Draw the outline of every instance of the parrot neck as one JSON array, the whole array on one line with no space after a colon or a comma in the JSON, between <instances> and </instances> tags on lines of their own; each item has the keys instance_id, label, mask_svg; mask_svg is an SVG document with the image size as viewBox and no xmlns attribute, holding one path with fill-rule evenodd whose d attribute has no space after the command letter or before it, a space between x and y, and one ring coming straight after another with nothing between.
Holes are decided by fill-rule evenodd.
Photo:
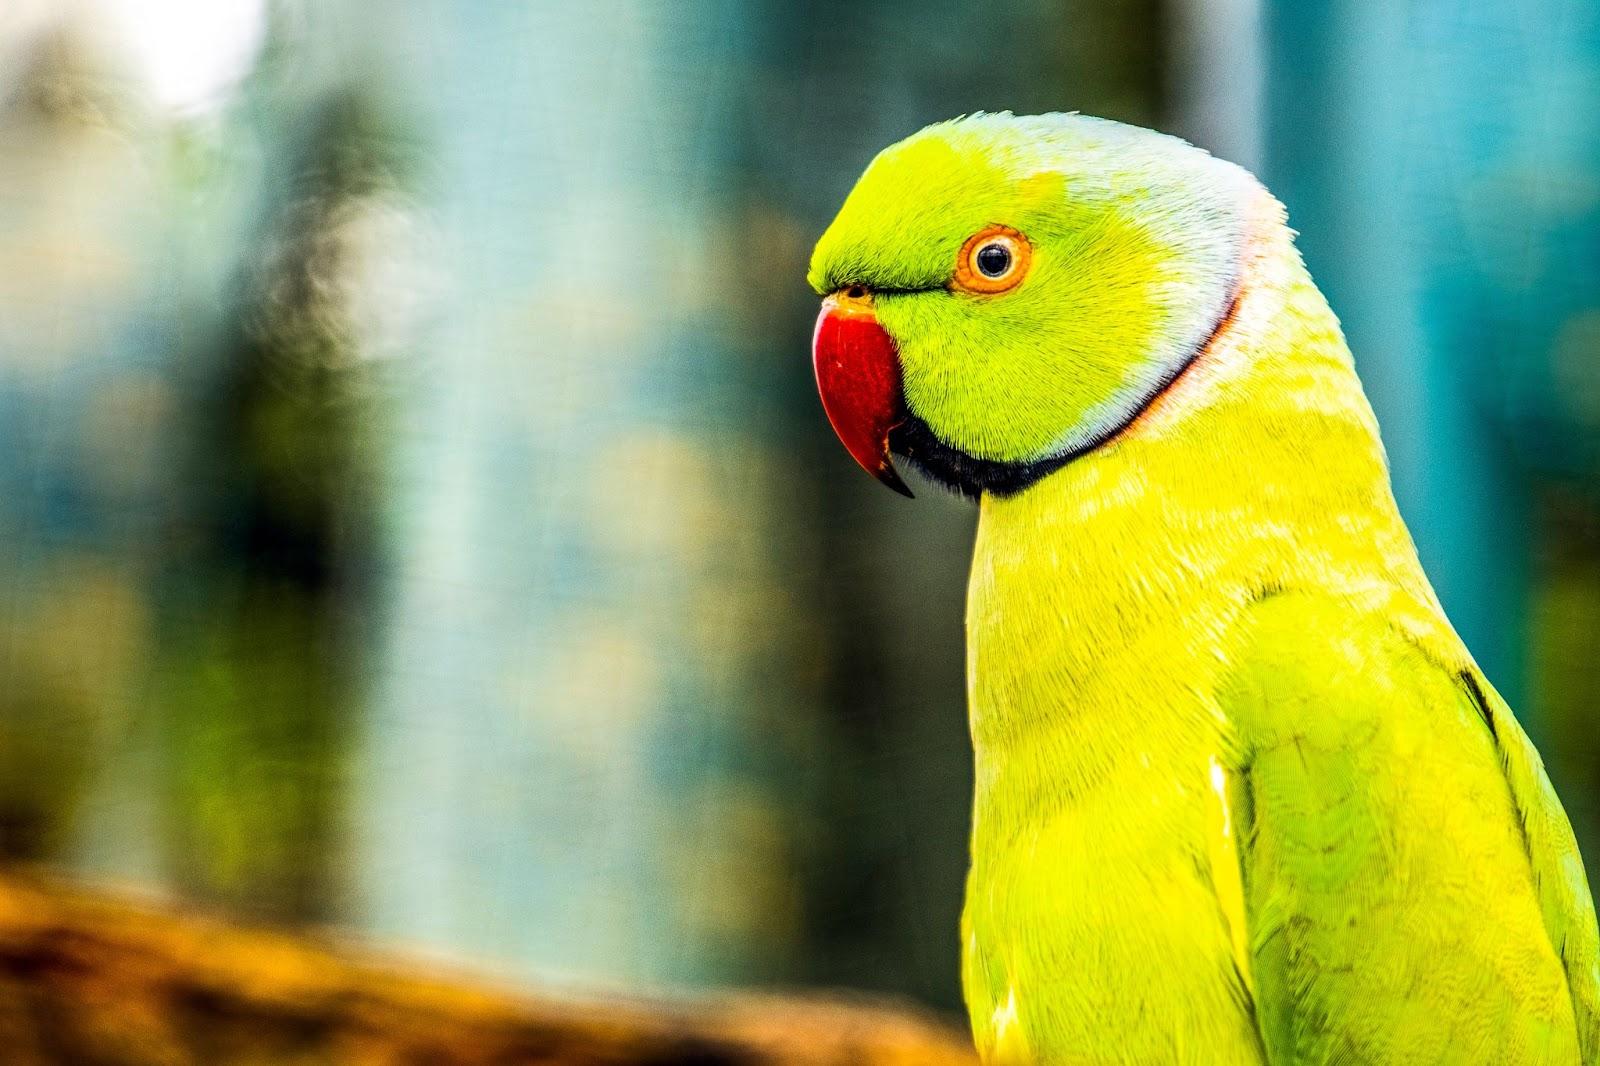
<instances>
[{"instance_id":1,"label":"parrot neck","mask_svg":"<svg viewBox=\"0 0 1600 1066\"><path fill-rule=\"evenodd\" d=\"M968 602L969 697L982 812L985 792L1004 778L1061 799L1133 748L1148 759L1152 735L1169 742L1190 728L1186 760L1220 744L1206 693L1227 658L1234 619L1253 601L1287 589L1319 590L1380 605L1393 597L1436 604L1393 500L1378 431L1335 318L1308 275L1285 227L1273 216L1250 246L1233 317L1174 385L1116 438L1013 497L983 497Z\"/></svg>"}]
</instances>

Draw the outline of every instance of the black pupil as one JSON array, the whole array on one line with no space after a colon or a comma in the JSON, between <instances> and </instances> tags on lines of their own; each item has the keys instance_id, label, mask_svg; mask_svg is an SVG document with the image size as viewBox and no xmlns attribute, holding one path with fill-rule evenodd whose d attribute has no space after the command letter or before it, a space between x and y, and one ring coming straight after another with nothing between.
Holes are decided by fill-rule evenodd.
<instances>
[{"instance_id":1,"label":"black pupil","mask_svg":"<svg viewBox=\"0 0 1600 1066\"><path fill-rule=\"evenodd\" d=\"M998 278L1006 273L1011 263L1011 253L1003 244L992 243L982 247L977 253L976 264L979 271L987 277Z\"/></svg>"}]
</instances>

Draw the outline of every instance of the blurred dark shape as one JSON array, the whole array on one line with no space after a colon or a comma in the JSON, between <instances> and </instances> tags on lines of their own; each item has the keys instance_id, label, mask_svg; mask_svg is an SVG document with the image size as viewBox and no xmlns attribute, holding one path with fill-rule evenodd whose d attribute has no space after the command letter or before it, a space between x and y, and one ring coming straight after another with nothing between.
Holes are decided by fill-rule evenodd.
<instances>
[{"instance_id":1,"label":"blurred dark shape","mask_svg":"<svg viewBox=\"0 0 1600 1066\"><path fill-rule=\"evenodd\" d=\"M407 167L393 129L361 89L331 91L304 114L305 131L289 145L288 185L269 206L221 337L194 344L185 361L199 376L193 385L196 425L178 471L167 566L160 577L163 631L161 680L168 858L183 889L251 911L301 919L325 918L336 900L350 733L375 635L373 572L380 555L378 485L386 412L350 306L351 221L372 199L401 185Z\"/></svg>"},{"instance_id":2,"label":"blurred dark shape","mask_svg":"<svg viewBox=\"0 0 1600 1066\"><path fill-rule=\"evenodd\" d=\"M928 486L909 504L860 474L827 429L804 352L819 301L804 285L804 259L856 178L877 151L926 124L976 110L1080 111L1151 125L1163 109L1162 5L1152 0L1108 0L1067 5L1028 2L1001 10L949 0L863 4L833 2L774 10L759 63L745 149L749 273L744 320L761 331L755 344L787 404L775 429L807 450L793 470L808 481L789 519L815 537L815 554L796 572L815 614L823 737L808 764L783 767L777 789L796 809L803 921L793 980L904 992L954 1011L958 1006L959 916L966 865L971 773L965 702L964 601L975 509Z\"/></svg>"}]
</instances>

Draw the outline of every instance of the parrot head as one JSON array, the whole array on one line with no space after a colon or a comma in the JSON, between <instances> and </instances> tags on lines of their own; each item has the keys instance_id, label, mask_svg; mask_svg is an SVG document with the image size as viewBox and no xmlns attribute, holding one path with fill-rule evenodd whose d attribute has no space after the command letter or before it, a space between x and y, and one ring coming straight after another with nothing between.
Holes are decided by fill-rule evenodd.
<instances>
[{"instance_id":1,"label":"parrot head","mask_svg":"<svg viewBox=\"0 0 1600 1066\"><path fill-rule=\"evenodd\" d=\"M878 479L910 496L889 455L898 452L935 480L969 496L1014 493L1117 435L1180 375L1225 321L1236 297L1247 225L1261 187L1245 171L1171 137L1101 119L1064 114L1029 117L985 113L931 126L879 153L859 180L814 250L808 280L824 300L812 343L817 379L826 413L850 454Z\"/></svg>"}]
</instances>

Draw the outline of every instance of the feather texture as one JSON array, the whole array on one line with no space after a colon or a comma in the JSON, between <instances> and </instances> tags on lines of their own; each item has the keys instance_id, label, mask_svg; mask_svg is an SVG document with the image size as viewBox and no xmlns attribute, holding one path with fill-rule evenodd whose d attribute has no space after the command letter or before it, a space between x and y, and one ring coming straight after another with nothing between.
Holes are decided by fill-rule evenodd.
<instances>
[{"instance_id":1,"label":"feather texture","mask_svg":"<svg viewBox=\"0 0 1600 1066\"><path fill-rule=\"evenodd\" d=\"M987 1063L1403 1064L1407 1063L1600 1064L1600 934L1572 832L1531 745L1445 619L1394 503L1379 434L1336 320L1299 259L1281 206L1247 174L1171 138L1076 116L985 116L932 127L878 156L816 248L810 280L819 289L868 288L902 365L909 432L889 438L934 475L982 499L967 607L969 700L976 765L972 858L963 923L963 983L977 1045ZM1032 241L1032 273L1007 293L977 297L950 284L955 251L984 225L1004 225Z\"/></svg>"},{"instance_id":2,"label":"feather texture","mask_svg":"<svg viewBox=\"0 0 1600 1066\"><path fill-rule=\"evenodd\" d=\"M1596 1063L1595 916L1570 830L1534 752L1446 622L1394 505L1376 429L1334 318L1302 267L1274 203L1261 199L1237 316L1183 379L1121 436L1012 499L984 498L968 608L972 721L979 771L967 913L966 988L977 1038L991 1061L1011 1061L992 1024L994 1002L1015 990L1017 1035L1036 1062Z\"/></svg>"}]
</instances>

